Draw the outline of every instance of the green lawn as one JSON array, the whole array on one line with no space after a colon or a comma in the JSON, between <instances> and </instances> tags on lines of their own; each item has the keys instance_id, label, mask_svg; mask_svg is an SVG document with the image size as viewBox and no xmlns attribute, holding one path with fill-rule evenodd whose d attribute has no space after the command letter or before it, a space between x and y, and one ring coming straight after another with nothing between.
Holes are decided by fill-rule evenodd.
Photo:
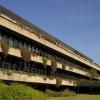
<instances>
[{"instance_id":1,"label":"green lawn","mask_svg":"<svg viewBox=\"0 0 100 100\"><path fill-rule=\"evenodd\" d=\"M84 95L80 94L80 95L69 97L54 97L47 99L50 100L100 100L100 95Z\"/></svg>"}]
</instances>

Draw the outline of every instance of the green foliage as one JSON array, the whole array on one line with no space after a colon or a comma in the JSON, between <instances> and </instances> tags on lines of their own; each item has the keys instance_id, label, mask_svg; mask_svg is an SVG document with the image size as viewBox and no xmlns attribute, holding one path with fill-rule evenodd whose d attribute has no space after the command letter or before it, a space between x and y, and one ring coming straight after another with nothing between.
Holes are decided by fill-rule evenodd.
<instances>
[{"instance_id":1,"label":"green foliage","mask_svg":"<svg viewBox=\"0 0 100 100\"><path fill-rule=\"evenodd\" d=\"M46 76L46 72L47 64L47 59L44 57L42 57L43 63L43 65L45 69L45 74ZM44 77L44 80L46 80L46 77Z\"/></svg>"},{"instance_id":2,"label":"green foliage","mask_svg":"<svg viewBox=\"0 0 100 100\"><path fill-rule=\"evenodd\" d=\"M92 68L91 67L90 73L91 77L90 75L90 88L91 86L90 91L92 95L92 92L93 84L91 83L95 82L93 78L99 77L98 76L96 69Z\"/></svg>"},{"instance_id":3,"label":"green foliage","mask_svg":"<svg viewBox=\"0 0 100 100\"><path fill-rule=\"evenodd\" d=\"M50 80L53 80L55 78L51 75L49 76L48 76Z\"/></svg>"},{"instance_id":4,"label":"green foliage","mask_svg":"<svg viewBox=\"0 0 100 100\"><path fill-rule=\"evenodd\" d=\"M52 58L49 54L47 58L50 60L54 59Z\"/></svg>"},{"instance_id":5,"label":"green foliage","mask_svg":"<svg viewBox=\"0 0 100 100\"><path fill-rule=\"evenodd\" d=\"M14 84L14 83L9 85L3 84L5 83L0 83L0 100L46 100L46 97L43 93L36 90L30 87L20 84Z\"/></svg>"},{"instance_id":6,"label":"green foliage","mask_svg":"<svg viewBox=\"0 0 100 100\"><path fill-rule=\"evenodd\" d=\"M62 97L75 96L77 94L75 92L71 91L68 89L66 89L66 90L58 92L50 90L46 90L45 93L48 95L46 96L53 97Z\"/></svg>"},{"instance_id":7,"label":"green foliage","mask_svg":"<svg viewBox=\"0 0 100 100\"><path fill-rule=\"evenodd\" d=\"M74 91L70 91L68 88L67 90L65 90L62 92L62 96L66 97L67 96L76 96L76 93Z\"/></svg>"},{"instance_id":8,"label":"green foliage","mask_svg":"<svg viewBox=\"0 0 100 100\"><path fill-rule=\"evenodd\" d=\"M69 66L69 70L73 70L73 67L71 66Z\"/></svg>"},{"instance_id":9,"label":"green foliage","mask_svg":"<svg viewBox=\"0 0 100 100\"><path fill-rule=\"evenodd\" d=\"M55 60L51 60L51 65L53 74L55 71L56 73L57 67L57 62Z\"/></svg>"},{"instance_id":10,"label":"green foliage","mask_svg":"<svg viewBox=\"0 0 100 100\"><path fill-rule=\"evenodd\" d=\"M65 70L66 68L66 66L63 62L62 64L62 69Z\"/></svg>"},{"instance_id":11,"label":"green foliage","mask_svg":"<svg viewBox=\"0 0 100 100\"><path fill-rule=\"evenodd\" d=\"M42 57L44 69L45 68L47 67L47 59L44 57Z\"/></svg>"},{"instance_id":12,"label":"green foliage","mask_svg":"<svg viewBox=\"0 0 100 100\"><path fill-rule=\"evenodd\" d=\"M43 76L43 79L46 80L47 80L47 76Z\"/></svg>"},{"instance_id":13,"label":"green foliage","mask_svg":"<svg viewBox=\"0 0 100 100\"><path fill-rule=\"evenodd\" d=\"M69 79L69 83L73 82L71 81L73 80Z\"/></svg>"},{"instance_id":14,"label":"green foliage","mask_svg":"<svg viewBox=\"0 0 100 100\"><path fill-rule=\"evenodd\" d=\"M7 72L6 70L6 74L9 76L12 75L12 71L8 70Z\"/></svg>"},{"instance_id":15,"label":"green foliage","mask_svg":"<svg viewBox=\"0 0 100 100\"><path fill-rule=\"evenodd\" d=\"M28 77L32 77L33 75L33 73L26 72L25 74L29 75L28 76Z\"/></svg>"},{"instance_id":16,"label":"green foliage","mask_svg":"<svg viewBox=\"0 0 100 100\"><path fill-rule=\"evenodd\" d=\"M96 70L97 69L91 68L90 72L91 78L98 77L98 74Z\"/></svg>"},{"instance_id":17,"label":"green foliage","mask_svg":"<svg viewBox=\"0 0 100 100\"><path fill-rule=\"evenodd\" d=\"M21 55L24 60L24 61L29 62L31 59L31 52L28 50L24 48L21 48Z\"/></svg>"},{"instance_id":18,"label":"green foliage","mask_svg":"<svg viewBox=\"0 0 100 100\"><path fill-rule=\"evenodd\" d=\"M56 85L59 86L62 84L62 79L59 77L57 77L56 80Z\"/></svg>"},{"instance_id":19,"label":"green foliage","mask_svg":"<svg viewBox=\"0 0 100 100\"><path fill-rule=\"evenodd\" d=\"M9 50L9 46L5 43L4 42L0 42L1 44L1 48L4 55L7 56Z\"/></svg>"}]
</instances>

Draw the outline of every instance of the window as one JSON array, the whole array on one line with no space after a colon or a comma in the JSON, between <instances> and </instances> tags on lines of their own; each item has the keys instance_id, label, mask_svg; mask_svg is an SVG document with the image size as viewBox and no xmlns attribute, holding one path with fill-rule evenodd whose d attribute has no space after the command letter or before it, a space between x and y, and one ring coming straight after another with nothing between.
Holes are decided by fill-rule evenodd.
<instances>
[{"instance_id":1,"label":"window","mask_svg":"<svg viewBox=\"0 0 100 100\"><path fill-rule=\"evenodd\" d=\"M9 46L13 47L13 37L11 35L9 38Z\"/></svg>"},{"instance_id":2,"label":"window","mask_svg":"<svg viewBox=\"0 0 100 100\"><path fill-rule=\"evenodd\" d=\"M23 43L20 39L19 42L19 48L23 48Z\"/></svg>"},{"instance_id":3,"label":"window","mask_svg":"<svg viewBox=\"0 0 100 100\"><path fill-rule=\"evenodd\" d=\"M16 38L12 39L14 40L13 44L14 42L14 47L17 48L19 47L19 43L17 39Z\"/></svg>"},{"instance_id":4,"label":"window","mask_svg":"<svg viewBox=\"0 0 100 100\"><path fill-rule=\"evenodd\" d=\"M41 49L39 46L38 51L39 56L40 55Z\"/></svg>"},{"instance_id":5,"label":"window","mask_svg":"<svg viewBox=\"0 0 100 100\"><path fill-rule=\"evenodd\" d=\"M28 50L31 51L32 51L32 49L31 44L28 44Z\"/></svg>"},{"instance_id":6,"label":"window","mask_svg":"<svg viewBox=\"0 0 100 100\"><path fill-rule=\"evenodd\" d=\"M0 32L0 41L2 41L2 32Z\"/></svg>"},{"instance_id":7,"label":"window","mask_svg":"<svg viewBox=\"0 0 100 100\"><path fill-rule=\"evenodd\" d=\"M28 45L27 42L23 42L23 47L27 49L28 49Z\"/></svg>"},{"instance_id":8,"label":"window","mask_svg":"<svg viewBox=\"0 0 100 100\"><path fill-rule=\"evenodd\" d=\"M38 54L39 53L38 48L37 46L36 48L36 54Z\"/></svg>"},{"instance_id":9,"label":"window","mask_svg":"<svg viewBox=\"0 0 100 100\"><path fill-rule=\"evenodd\" d=\"M35 48L33 44L32 46L32 53L36 52L35 51Z\"/></svg>"},{"instance_id":10,"label":"window","mask_svg":"<svg viewBox=\"0 0 100 100\"><path fill-rule=\"evenodd\" d=\"M9 39L8 35L4 34L3 35L3 42L9 44Z\"/></svg>"}]
</instances>

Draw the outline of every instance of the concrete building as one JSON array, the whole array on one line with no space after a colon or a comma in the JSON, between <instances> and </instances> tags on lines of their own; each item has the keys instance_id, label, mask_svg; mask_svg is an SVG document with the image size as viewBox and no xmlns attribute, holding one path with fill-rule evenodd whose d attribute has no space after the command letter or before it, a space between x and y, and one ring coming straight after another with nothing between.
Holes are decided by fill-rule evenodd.
<instances>
[{"instance_id":1,"label":"concrete building","mask_svg":"<svg viewBox=\"0 0 100 100\"><path fill-rule=\"evenodd\" d=\"M84 86L88 86L92 83L93 86L100 86L99 84L100 66L98 65L91 59L78 51L66 44L49 34L36 26L25 20L19 16L18 16L12 12L1 6L0 7L0 80L12 81L27 82L35 84L42 84L47 85L56 86L56 84L60 86L67 86L71 87Z\"/></svg>"}]
</instances>

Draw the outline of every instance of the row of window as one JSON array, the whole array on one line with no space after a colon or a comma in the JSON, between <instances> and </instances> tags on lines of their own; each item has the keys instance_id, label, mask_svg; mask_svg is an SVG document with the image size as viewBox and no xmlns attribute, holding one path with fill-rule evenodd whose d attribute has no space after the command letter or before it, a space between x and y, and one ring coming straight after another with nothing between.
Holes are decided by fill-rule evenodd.
<instances>
[{"instance_id":1,"label":"row of window","mask_svg":"<svg viewBox=\"0 0 100 100\"><path fill-rule=\"evenodd\" d=\"M23 61L21 61L17 59L17 61L15 58L11 58L11 56L9 60L9 58L4 59L6 58L3 59L3 57L0 57L0 68L4 70L11 70L19 72L25 72L41 75L52 76L52 75L51 67L48 67L45 69L42 64L37 63L33 62L27 63ZM72 74L74 73L64 71L64 72L59 69L53 74L54 77L60 77L66 79L80 80L81 79L88 79L83 76L77 75Z\"/></svg>"},{"instance_id":2,"label":"row of window","mask_svg":"<svg viewBox=\"0 0 100 100\"><path fill-rule=\"evenodd\" d=\"M50 57L54 58L59 62L63 62L67 65L71 66L76 67L82 70L87 70L90 68L88 67L87 66L76 61L68 57L58 54L58 53L48 49L44 48L39 45L35 43L28 42L28 40L25 40L19 37L11 35L11 34L1 31L0 32L0 41L4 41L6 43L11 47L18 48L25 48L32 52L33 53L35 53L41 56L48 57L46 58Z\"/></svg>"}]
</instances>

